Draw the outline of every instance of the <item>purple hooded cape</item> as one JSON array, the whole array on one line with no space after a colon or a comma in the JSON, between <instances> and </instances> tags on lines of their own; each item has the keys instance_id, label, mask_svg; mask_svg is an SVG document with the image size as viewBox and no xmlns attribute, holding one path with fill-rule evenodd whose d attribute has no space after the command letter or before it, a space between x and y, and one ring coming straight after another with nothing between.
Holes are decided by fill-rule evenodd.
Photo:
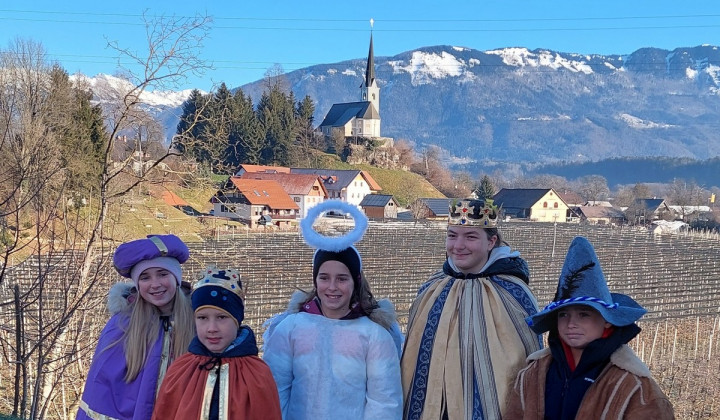
<instances>
[{"instance_id":1,"label":"purple hooded cape","mask_svg":"<svg viewBox=\"0 0 720 420\"><path fill-rule=\"evenodd\" d=\"M156 393L161 357L164 329L160 328L158 338L153 345L144 367L132 382L126 384L124 377L126 370L126 361L121 340L123 333L129 321L127 313L117 313L111 317L102 332L90 367L76 420L94 419L149 420L152 416ZM107 348L111 343L117 343L111 347Z\"/></svg>"}]
</instances>

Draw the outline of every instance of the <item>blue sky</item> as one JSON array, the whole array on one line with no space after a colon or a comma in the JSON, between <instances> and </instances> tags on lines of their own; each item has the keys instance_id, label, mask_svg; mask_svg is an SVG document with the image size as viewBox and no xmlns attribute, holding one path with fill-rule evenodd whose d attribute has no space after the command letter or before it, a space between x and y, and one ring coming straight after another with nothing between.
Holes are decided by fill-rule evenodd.
<instances>
[{"instance_id":1,"label":"blue sky","mask_svg":"<svg viewBox=\"0 0 720 420\"><path fill-rule=\"evenodd\" d=\"M515 1L475 0L471 1L385 0L348 1L246 0L197 2L124 0L111 2L94 0L58 1L31 0L24 2L4 2L0 9L0 48L5 49L16 37L41 43L52 61L57 61L70 73L80 72L92 76L98 73L116 73L117 54L106 47L109 40L128 48L142 50L145 38L142 15L188 16L206 14L214 19L199 58L213 64L214 68L201 77L193 77L177 88L199 88L207 91L221 81L233 88L259 79L275 64L280 64L286 72L316 64L366 57L370 31L370 18L374 20L373 36L376 56L391 56L423 46L452 45L484 50L511 47L543 48L586 54L628 54L644 46L671 49L705 44L720 45L720 3L716 0L687 1L673 0L617 0L594 1L539 0Z\"/></svg>"}]
</instances>

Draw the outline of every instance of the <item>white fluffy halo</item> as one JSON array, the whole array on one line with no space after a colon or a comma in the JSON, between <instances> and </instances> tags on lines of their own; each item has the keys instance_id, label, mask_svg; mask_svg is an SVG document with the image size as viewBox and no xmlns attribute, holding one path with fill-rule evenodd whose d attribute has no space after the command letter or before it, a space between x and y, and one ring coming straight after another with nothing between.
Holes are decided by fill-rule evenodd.
<instances>
[{"instance_id":1,"label":"white fluffy halo","mask_svg":"<svg viewBox=\"0 0 720 420\"><path fill-rule=\"evenodd\" d=\"M301 231L304 239L307 244L317 249L321 249L326 251L339 252L352 246L362 238L367 228L368 223L368 219L356 206L337 200L326 200L310 209L305 217L300 223ZM355 226L353 230L344 235L334 237L321 235L313 227L314 221L323 214L333 209L346 214L350 214L353 219Z\"/></svg>"}]
</instances>

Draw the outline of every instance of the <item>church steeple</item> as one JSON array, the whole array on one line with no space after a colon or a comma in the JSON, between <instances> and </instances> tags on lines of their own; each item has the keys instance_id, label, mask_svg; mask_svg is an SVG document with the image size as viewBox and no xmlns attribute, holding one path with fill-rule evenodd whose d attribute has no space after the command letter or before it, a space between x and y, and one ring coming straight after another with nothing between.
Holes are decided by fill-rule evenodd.
<instances>
[{"instance_id":1,"label":"church steeple","mask_svg":"<svg viewBox=\"0 0 720 420\"><path fill-rule=\"evenodd\" d=\"M371 34L369 51L368 55L366 72L365 87L371 87L375 81L374 62L374 58L373 43L372 32Z\"/></svg>"},{"instance_id":2,"label":"church steeple","mask_svg":"<svg viewBox=\"0 0 720 420\"><path fill-rule=\"evenodd\" d=\"M366 70L365 79L361 87L361 100L371 102L374 107L376 112L379 114L380 110L379 103L379 88L375 77L374 62L374 53L372 31L371 32L370 43ZM370 21L372 29L373 22L374 23L372 18Z\"/></svg>"}]
</instances>

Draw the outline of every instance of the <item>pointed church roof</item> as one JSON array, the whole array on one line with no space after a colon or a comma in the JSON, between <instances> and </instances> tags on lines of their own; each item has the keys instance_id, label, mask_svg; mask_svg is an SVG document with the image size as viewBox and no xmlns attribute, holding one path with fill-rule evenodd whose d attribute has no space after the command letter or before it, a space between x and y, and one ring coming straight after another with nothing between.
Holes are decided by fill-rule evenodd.
<instances>
[{"instance_id":1,"label":"pointed church roof","mask_svg":"<svg viewBox=\"0 0 720 420\"><path fill-rule=\"evenodd\" d=\"M367 87L371 87L375 79L374 62L373 39L371 33L371 36L368 56L366 72L365 85Z\"/></svg>"},{"instance_id":2,"label":"pointed church roof","mask_svg":"<svg viewBox=\"0 0 720 420\"><path fill-rule=\"evenodd\" d=\"M337 127L342 127L353 118L370 119L380 119L379 113L371 102L364 101L362 102L358 102L334 104L328 112L320 127L330 126Z\"/></svg>"}]
</instances>

